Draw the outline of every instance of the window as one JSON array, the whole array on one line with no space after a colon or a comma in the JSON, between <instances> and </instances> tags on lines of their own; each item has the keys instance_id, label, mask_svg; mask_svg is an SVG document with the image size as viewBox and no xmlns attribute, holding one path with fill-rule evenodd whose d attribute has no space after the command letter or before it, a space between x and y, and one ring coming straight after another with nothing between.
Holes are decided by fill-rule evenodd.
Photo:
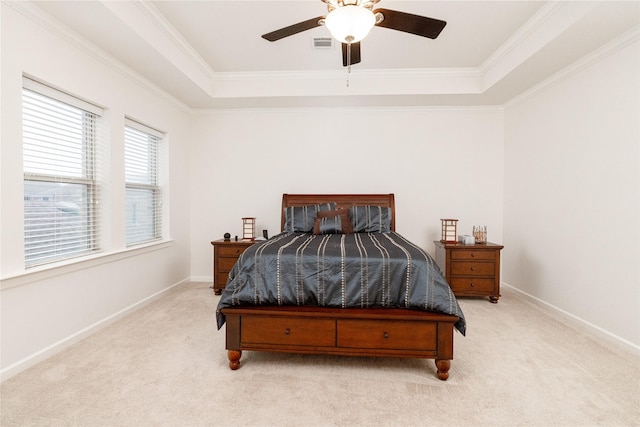
<instances>
[{"instance_id":1,"label":"window","mask_svg":"<svg viewBox=\"0 0 640 427\"><path fill-rule=\"evenodd\" d=\"M126 119L125 132L125 169L126 191L126 240L127 246L150 242L156 240L162 239L162 192L159 175L161 162L160 145L163 134L153 129L129 119Z\"/></svg>"},{"instance_id":2,"label":"window","mask_svg":"<svg viewBox=\"0 0 640 427\"><path fill-rule=\"evenodd\" d=\"M99 234L99 189L96 177L96 130L98 117L103 111L98 107L30 79L24 77L22 94L23 108L24 231L25 241L25 266L29 267L90 254L100 249Z\"/></svg>"}]
</instances>

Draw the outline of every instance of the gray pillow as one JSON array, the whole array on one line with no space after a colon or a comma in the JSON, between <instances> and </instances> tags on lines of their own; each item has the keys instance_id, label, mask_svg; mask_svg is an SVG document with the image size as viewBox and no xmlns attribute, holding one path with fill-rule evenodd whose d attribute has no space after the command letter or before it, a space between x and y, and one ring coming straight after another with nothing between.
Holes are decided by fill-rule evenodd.
<instances>
[{"instance_id":1,"label":"gray pillow","mask_svg":"<svg viewBox=\"0 0 640 427\"><path fill-rule=\"evenodd\" d=\"M390 228L392 213L390 207L375 206L371 205L367 205L365 206L354 206L350 208L350 215L354 233L362 232L366 232L370 233L375 232L389 232Z\"/></svg>"},{"instance_id":2,"label":"gray pillow","mask_svg":"<svg viewBox=\"0 0 640 427\"><path fill-rule=\"evenodd\" d=\"M285 208L285 222L284 231L297 232L312 232L314 225L314 221L317 213L321 211L332 210L336 209L336 203L326 203L322 204L301 206L292 206Z\"/></svg>"}]
</instances>

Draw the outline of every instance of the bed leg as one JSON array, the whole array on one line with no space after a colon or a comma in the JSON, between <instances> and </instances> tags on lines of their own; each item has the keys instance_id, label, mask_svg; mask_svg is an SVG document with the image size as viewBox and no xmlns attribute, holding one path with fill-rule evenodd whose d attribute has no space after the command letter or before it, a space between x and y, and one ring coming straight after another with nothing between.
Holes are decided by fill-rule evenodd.
<instances>
[{"instance_id":1,"label":"bed leg","mask_svg":"<svg viewBox=\"0 0 640 427\"><path fill-rule=\"evenodd\" d=\"M240 366L240 359L242 354L242 350L228 350L228 352L229 366L231 370L237 370Z\"/></svg>"},{"instance_id":2,"label":"bed leg","mask_svg":"<svg viewBox=\"0 0 640 427\"><path fill-rule=\"evenodd\" d=\"M435 362L437 369L437 375L439 379L444 381L448 379L449 375L449 373L448 372L451 366L451 362L450 360L446 360L436 359Z\"/></svg>"}]
</instances>

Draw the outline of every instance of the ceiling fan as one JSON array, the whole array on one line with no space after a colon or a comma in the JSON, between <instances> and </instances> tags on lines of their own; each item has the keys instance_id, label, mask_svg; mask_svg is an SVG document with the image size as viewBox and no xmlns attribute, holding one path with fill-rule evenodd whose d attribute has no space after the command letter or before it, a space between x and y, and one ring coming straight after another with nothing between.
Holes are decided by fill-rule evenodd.
<instances>
[{"instance_id":1,"label":"ceiling fan","mask_svg":"<svg viewBox=\"0 0 640 427\"><path fill-rule=\"evenodd\" d=\"M297 23L262 35L264 39L273 42L292 35L320 26L325 25L330 31L333 37L342 43L342 49L343 65L348 67L361 61L361 53L360 42L374 25L433 39L437 38L447 23L441 20L387 9L379 9L373 10L373 6L381 0L320 0L327 4L328 14Z\"/></svg>"}]
</instances>

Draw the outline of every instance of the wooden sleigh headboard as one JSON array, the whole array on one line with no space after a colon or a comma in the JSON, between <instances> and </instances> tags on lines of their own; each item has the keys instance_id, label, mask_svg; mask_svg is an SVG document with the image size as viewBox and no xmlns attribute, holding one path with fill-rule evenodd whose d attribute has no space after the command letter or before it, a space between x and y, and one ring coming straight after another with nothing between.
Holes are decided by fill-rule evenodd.
<instances>
[{"instance_id":1,"label":"wooden sleigh headboard","mask_svg":"<svg viewBox=\"0 0 640 427\"><path fill-rule=\"evenodd\" d=\"M335 202L338 208L369 205L386 207L390 207L392 213L390 229L395 232L395 219L396 219L394 193L384 194L288 194L284 193L282 198L281 219L281 230L284 230L285 220L285 208L295 206L302 206L318 204Z\"/></svg>"}]
</instances>

